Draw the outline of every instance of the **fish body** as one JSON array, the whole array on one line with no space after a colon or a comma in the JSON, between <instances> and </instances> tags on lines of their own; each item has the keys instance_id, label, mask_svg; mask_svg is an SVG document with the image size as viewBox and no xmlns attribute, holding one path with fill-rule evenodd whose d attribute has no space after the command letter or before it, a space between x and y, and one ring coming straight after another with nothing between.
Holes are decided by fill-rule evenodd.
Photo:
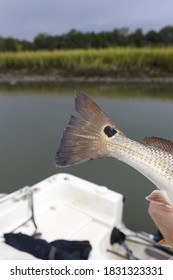
<instances>
[{"instance_id":1,"label":"fish body","mask_svg":"<svg viewBox=\"0 0 173 280\"><path fill-rule=\"evenodd\" d=\"M77 92L75 99L75 108L79 115L80 116L71 116L69 123L63 134L60 146L56 154L55 163L58 166L62 167L81 163L94 158L108 157L117 159L131 166L137 170L150 180L158 189L153 191L148 200L157 202L171 208L173 205L173 143L168 140L155 137L148 137L144 139L144 144L139 143L126 137L120 130L95 102L83 93Z\"/></svg>"}]
</instances>

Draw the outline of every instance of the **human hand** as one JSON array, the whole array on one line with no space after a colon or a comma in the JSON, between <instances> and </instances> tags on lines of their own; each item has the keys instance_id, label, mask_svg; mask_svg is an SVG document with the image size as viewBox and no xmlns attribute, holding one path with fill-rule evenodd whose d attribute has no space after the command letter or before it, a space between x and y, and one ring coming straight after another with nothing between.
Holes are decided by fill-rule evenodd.
<instances>
[{"instance_id":1,"label":"human hand","mask_svg":"<svg viewBox=\"0 0 173 280\"><path fill-rule=\"evenodd\" d=\"M163 205L155 203L156 202L150 202L149 208L148 211L151 217L158 228L162 234L164 238L164 239L160 241L160 244L164 246L173 247L173 208L169 208Z\"/></svg>"}]
</instances>

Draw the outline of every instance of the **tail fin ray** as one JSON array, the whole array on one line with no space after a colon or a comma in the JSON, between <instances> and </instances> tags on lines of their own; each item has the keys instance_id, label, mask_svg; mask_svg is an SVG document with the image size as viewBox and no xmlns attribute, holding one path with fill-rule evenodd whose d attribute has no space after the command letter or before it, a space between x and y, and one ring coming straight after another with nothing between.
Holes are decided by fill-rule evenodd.
<instances>
[{"instance_id":1,"label":"tail fin ray","mask_svg":"<svg viewBox=\"0 0 173 280\"><path fill-rule=\"evenodd\" d=\"M88 160L93 158L97 158L107 156L106 152L106 148L105 137L103 130L106 125L110 125L116 129L118 129L111 121L105 113L99 108L95 102L85 95L79 92L75 96L75 106L76 110L81 116L81 118L72 115L69 121L68 125L63 134L59 149L56 154L55 164L60 167L67 166L80 163Z\"/></svg>"}]
</instances>

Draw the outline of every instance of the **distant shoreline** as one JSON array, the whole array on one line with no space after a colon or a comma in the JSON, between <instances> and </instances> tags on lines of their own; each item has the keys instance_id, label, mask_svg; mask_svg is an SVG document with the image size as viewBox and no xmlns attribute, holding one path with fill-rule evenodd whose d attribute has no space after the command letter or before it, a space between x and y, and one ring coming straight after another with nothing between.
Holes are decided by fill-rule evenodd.
<instances>
[{"instance_id":1,"label":"distant shoreline","mask_svg":"<svg viewBox=\"0 0 173 280\"><path fill-rule=\"evenodd\" d=\"M17 84L50 83L54 84L59 83L75 82L76 83L82 82L93 83L166 83L173 83L173 48L129 48L116 48L98 49L76 50L49 51L5 53L0 53L0 83L12 84Z\"/></svg>"},{"instance_id":2,"label":"distant shoreline","mask_svg":"<svg viewBox=\"0 0 173 280\"><path fill-rule=\"evenodd\" d=\"M49 84L51 83L54 84L70 82L79 83L142 83L146 84L153 83L161 83L166 84L173 83L173 77L114 77L101 77L97 76L93 77L68 76L48 75L41 75L33 74L35 75L23 74L0 74L0 84L14 85L21 84L38 84L42 83Z\"/></svg>"}]
</instances>

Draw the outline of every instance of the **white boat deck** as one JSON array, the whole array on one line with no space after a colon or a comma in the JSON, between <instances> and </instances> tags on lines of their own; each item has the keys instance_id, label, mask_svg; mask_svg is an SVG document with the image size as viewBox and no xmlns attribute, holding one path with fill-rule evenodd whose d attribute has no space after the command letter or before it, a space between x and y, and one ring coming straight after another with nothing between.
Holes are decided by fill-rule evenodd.
<instances>
[{"instance_id":1,"label":"white boat deck","mask_svg":"<svg viewBox=\"0 0 173 280\"><path fill-rule=\"evenodd\" d=\"M92 250L90 255L90 259L107 259L109 254L106 250L108 246L111 231L114 226L122 226L123 196L105 188L67 174L58 174L47 179L35 185L30 188L26 188L26 191L12 195L1 200L0 209L3 208L3 214L0 210L0 220L2 221L0 229L1 232L8 232L13 230L13 232L20 232L32 235L34 231L34 225L32 221L26 222L31 217L31 199L30 195L32 190L33 194L34 214L38 232L42 234L40 238L47 240L49 242L57 239L78 240L89 240L92 246Z\"/></svg>"},{"instance_id":2,"label":"white boat deck","mask_svg":"<svg viewBox=\"0 0 173 280\"><path fill-rule=\"evenodd\" d=\"M33 235L35 231L34 223L32 218L32 212L37 226L37 233L41 233L40 238L50 242L58 239L75 240L88 240L93 248L88 258L97 260L104 259L121 259L123 258L113 253L107 252L108 249L125 256L126 252L122 246L117 243L110 245L110 236L113 228L116 227L123 231L128 236L132 234L135 242L126 240L126 243L137 258L141 259L166 258L170 256L159 251L155 252L156 248L152 247L151 243L147 241L143 241L143 245L135 243L138 241L135 234L124 226L122 222L123 206L123 196L110 190L106 187L97 185L68 174L57 174L36 184L31 187L25 187L15 192L0 198L0 259L35 259L32 255L25 253L5 244L3 237L4 233L15 232L13 233L21 232L29 235ZM151 250L151 255L146 254L146 248Z\"/></svg>"}]
</instances>

